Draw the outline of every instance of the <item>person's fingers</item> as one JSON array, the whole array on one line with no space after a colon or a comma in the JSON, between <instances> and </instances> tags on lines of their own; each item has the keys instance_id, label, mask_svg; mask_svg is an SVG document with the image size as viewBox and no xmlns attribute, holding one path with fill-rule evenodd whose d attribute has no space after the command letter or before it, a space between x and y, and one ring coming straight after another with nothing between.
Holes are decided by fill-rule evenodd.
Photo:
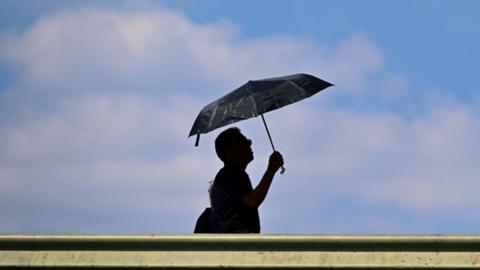
<instances>
[{"instance_id":1,"label":"person's fingers","mask_svg":"<svg viewBox=\"0 0 480 270\"><path fill-rule=\"evenodd\" d=\"M281 157L282 156L280 152L276 151L275 151L270 155L273 156L280 156Z\"/></svg>"},{"instance_id":2,"label":"person's fingers","mask_svg":"<svg viewBox=\"0 0 480 270\"><path fill-rule=\"evenodd\" d=\"M272 165L278 168L282 166L283 166L284 162L283 157L278 151L274 151L271 155L270 157L270 161L271 165Z\"/></svg>"},{"instance_id":3,"label":"person's fingers","mask_svg":"<svg viewBox=\"0 0 480 270\"><path fill-rule=\"evenodd\" d=\"M275 152L270 155L270 159L277 159L278 158L278 154Z\"/></svg>"},{"instance_id":4,"label":"person's fingers","mask_svg":"<svg viewBox=\"0 0 480 270\"><path fill-rule=\"evenodd\" d=\"M276 159L278 159L283 165L283 157L279 152L275 152L274 154Z\"/></svg>"}]
</instances>

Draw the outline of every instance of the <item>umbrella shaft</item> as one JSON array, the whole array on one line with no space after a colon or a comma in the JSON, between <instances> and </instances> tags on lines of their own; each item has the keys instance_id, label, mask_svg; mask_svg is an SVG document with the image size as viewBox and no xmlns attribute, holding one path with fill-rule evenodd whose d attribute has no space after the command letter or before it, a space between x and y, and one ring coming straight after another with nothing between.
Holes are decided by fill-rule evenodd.
<instances>
[{"instance_id":1,"label":"umbrella shaft","mask_svg":"<svg viewBox=\"0 0 480 270\"><path fill-rule=\"evenodd\" d=\"M270 133L265 120L263 114L261 114L262 119L267 132L267 134L269 138L273 151L276 151L272 141ZM280 172L282 175L285 171L285 170L284 166L281 166L281 172Z\"/></svg>"},{"instance_id":2,"label":"umbrella shaft","mask_svg":"<svg viewBox=\"0 0 480 270\"><path fill-rule=\"evenodd\" d=\"M261 117L262 119L267 132L268 137L272 147L273 151L276 151L272 140L271 137L270 133L265 120L263 114L261 114Z\"/></svg>"}]
</instances>

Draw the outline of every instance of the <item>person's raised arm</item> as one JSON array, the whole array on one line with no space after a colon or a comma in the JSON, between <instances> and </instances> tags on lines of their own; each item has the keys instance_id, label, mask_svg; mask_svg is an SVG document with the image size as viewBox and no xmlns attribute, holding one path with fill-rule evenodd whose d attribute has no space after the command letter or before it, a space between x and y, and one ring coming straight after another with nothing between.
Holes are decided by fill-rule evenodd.
<instances>
[{"instance_id":1,"label":"person's raised arm","mask_svg":"<svg viewBox=\"0 0 480 270\"><path fill-rule=\"evenodd\" d=\"M244 196L243 203L248 207L254 208L258 208L264 200L267 194L275 174L284 163L282 155L279 152L275 151L270 156L268 165L267 169L258 185L251 192Z\"/></svg>"}]
</instances>

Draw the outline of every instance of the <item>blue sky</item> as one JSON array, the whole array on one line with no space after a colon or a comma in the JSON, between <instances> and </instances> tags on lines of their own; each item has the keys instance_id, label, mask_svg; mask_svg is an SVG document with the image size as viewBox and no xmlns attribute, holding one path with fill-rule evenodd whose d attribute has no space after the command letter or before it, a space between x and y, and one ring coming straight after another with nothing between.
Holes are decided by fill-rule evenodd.
<instances>
[{"instance_id":1,"label":"blue sky","mask_svg":"<svg viewBox=\"0 0 480 270\"><path fill-rule=\"evenodd\" d=\"M208 203L206 187L221 165L215 156L212 142L218 131L203 136L198 149L186 137L199 110L206 104L251 79L305 72L316 75L337 85L309 99L267 115L276 145L285 157L287 173L276 177L269 196L260 209L263 233L478 233L480 219L473 215L480 201L477 197L480 148L479 81L476 67L479 60L480 22L479 1L115 1L0 1L0 232L39 232L190 233L198 215ZM253 119L237 124L254 142L255 160L247 169L254 185L262 175L270 149L261 121Z\"/></svg>"}]
</instances>

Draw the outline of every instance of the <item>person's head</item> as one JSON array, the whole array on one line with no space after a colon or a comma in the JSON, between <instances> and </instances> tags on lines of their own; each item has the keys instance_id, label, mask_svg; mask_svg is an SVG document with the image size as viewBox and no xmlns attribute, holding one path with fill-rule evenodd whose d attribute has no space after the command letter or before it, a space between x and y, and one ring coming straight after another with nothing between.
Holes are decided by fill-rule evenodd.
<instances>
[{"instance_id":1,"label":"person's head","mask_svg":"<svg viewBox=\"0 0 480 270\"><path fill-rule=\"evenodd\" d=\"M238 164L246 167L254 158L253 156L253 152L251 148L252 141L246 138L241 132L239 128L233 127L225 130L218 135L215 141L215 148L217 155L224 163L229 163L227 162Z\"/></svg>"}]
</instances>

